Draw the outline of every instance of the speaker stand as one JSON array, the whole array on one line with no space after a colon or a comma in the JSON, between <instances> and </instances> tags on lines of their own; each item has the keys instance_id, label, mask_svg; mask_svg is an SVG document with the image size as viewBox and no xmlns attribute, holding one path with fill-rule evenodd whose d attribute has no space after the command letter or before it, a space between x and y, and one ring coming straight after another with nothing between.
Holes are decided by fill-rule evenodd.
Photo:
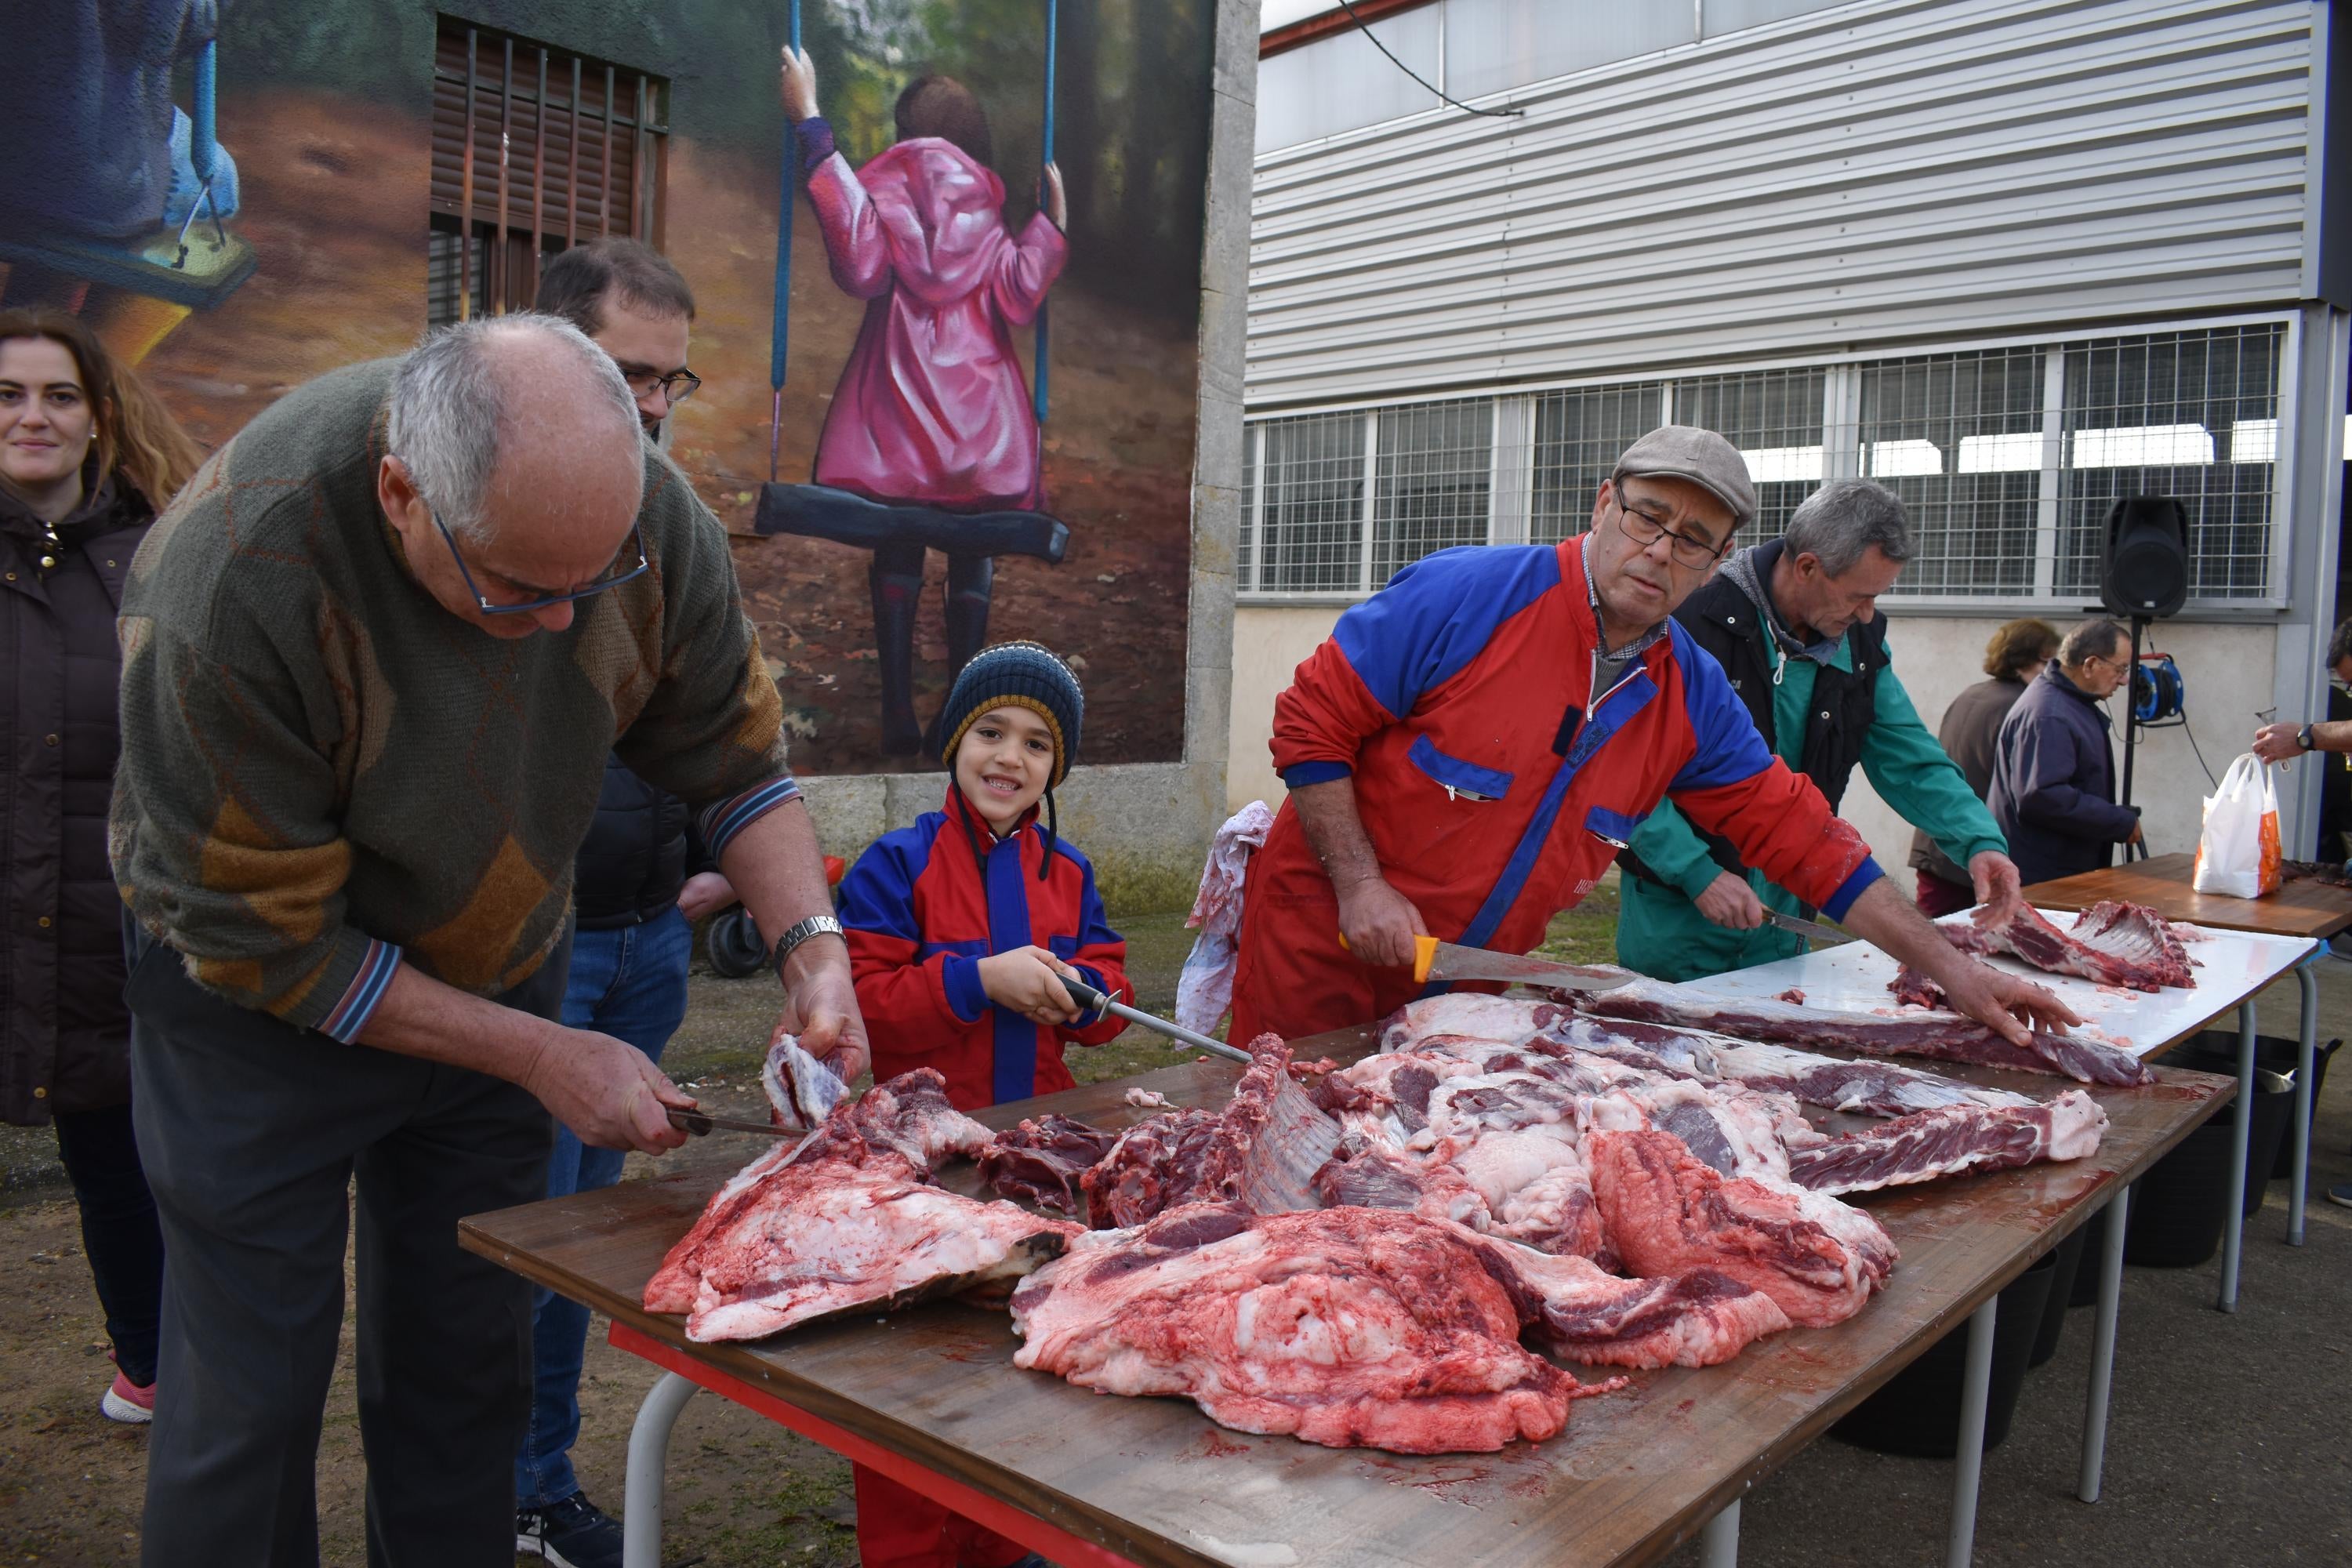
<instances>
[{"instance_id":1,"label":"speaker stand","mask_svg":"<svg viewBox=\"0 0 2352 1568\"><path fill-rule=\"evenodd\" d=\"M2126 681L2123 689L2126 699L2126 742L2118 804L2127 807L2131 805L2137 729L2136 686L2144 632L2151 623L2150 617L2136 616L2130 617L2130 651ZM2147 851L2144 839L2137 852L2128 845L2125 850L2126 860L2146 857Z\"/></svg>"}]
</instances>

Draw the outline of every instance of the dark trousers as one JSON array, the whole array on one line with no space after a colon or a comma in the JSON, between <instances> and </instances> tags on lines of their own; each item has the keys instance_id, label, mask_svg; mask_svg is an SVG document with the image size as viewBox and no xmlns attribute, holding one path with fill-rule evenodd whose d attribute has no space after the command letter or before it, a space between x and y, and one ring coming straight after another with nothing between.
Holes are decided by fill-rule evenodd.
<instances>
[{"instance_id":1,"label":"dark trousers","mask_svg":"<svg viewBox=\"0 0 2352 1568\"><path fill-rule=\"evenodd\" d=\"M141 1161L130 1104L96 1110L55 1112L54 1121L60 1158L76 1195L85 1250L119 1369L129 1381L142 1387L155 1383L163 1253L156 1210Z\"/></svg>"},{"instance_id":2,"label":"dark trousers","mask_svg":"<svg viewBox=\"0 0 2352 1568\"><path fill-rule=\"evenodd\" d=\"M551 1141L550 1117L524 1090L480 1074L337 1041L223 1001L192 983L173 952L149 946L135 962L128 985L137 1130L166 1244L158 1406L149 1450L144 1563L309 1566L319 1563L314 1462L342 1321L346 1228L356 1212L357 1406L367 1462L366 1552L373 1568L508 1568L512 1561L512 1470L530 1394L530 1285L457 1247L458 1218L540 1198ZM504 1003L552 1019L563 996L568 942Z\"/></svg>"}]
</instances>

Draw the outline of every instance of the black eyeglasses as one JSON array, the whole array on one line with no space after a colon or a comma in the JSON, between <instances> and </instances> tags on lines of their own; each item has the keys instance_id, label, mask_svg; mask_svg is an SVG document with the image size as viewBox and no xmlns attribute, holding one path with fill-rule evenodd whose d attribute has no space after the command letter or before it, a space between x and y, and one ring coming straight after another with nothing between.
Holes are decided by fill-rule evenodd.
<instances>
[{"instance_id":1,"label":"black eyeglasses","mask_svg":"<svg viewBox=\"0 0 2352 1568\"><path fill-rule=\"evenodd\" d=\"M633 395L639 397L647 395L657 387L663 392L668 404L674 406L691 397L702 384L700 378L688 370L681 369L660 376L648 373L625 375L625 380Z\"/></svg>"},{"instance_id":2,"label":"black eyeglasses","mask_svg":"<svg viewBox=\"0 0 2352 1568\"><path fill-rule=\"evenodd\" d=\"M1621 519L1621 526L1630 540L1646 547L1663 537L1670 541L1670 553L1675 562L1688 569L1701 569L1717 562L1729 546L1728 537L1721 546L1670 528L1662 521L1628 506L1620 493L1612 498Z\"/></svg>"},{"instance_id":3,"label":"black eyeglasses","mask_svg":"<svg viewBox=\"0 0 2352 1568\"><path fill-rule=\"evenodd\" d=\"M428 510L479 610L486 615L509 615L542 610L593 596L643 574L649 569L640 526L634 524L623 549L601 576L584 587L573 591L510 603L495 603L484 595L473 578L453 534L438 516L437 510L428 506ZM628 563L634 546L634 564Z\"/></svg>"}]
</instances>

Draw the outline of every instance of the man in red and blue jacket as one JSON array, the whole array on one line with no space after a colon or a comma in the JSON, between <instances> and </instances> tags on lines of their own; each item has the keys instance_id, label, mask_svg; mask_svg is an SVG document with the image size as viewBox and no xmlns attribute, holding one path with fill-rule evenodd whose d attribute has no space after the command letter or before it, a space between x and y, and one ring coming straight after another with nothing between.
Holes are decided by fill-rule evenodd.
<instances>
[{"instance_id":1,"label":"man in red and blue jacket","mask_svg":"<svg viewBox=\"0 0 2352 1568\"><path fill-rule=\"evenodd\" d=\"M1780 885L1944 985L1955 1007L2024 1044L2022 1016L2046 1024L2079 1022L2047 991L1960 955L1888 886L1858 834L1766 747L1718 665L1669 616L1709 575L1757 505L1743 459L1719 435L1670 425L1634 442L1598 493L1591 531L1556 546L1474 547L1440 552L1402 569L1381 593L1348 611L1276 701L1272 753L1291 792L1248 876L1230 1034L1242 1039L1270 1029L1288 1038L1368 1022L1423 994L1410 970L1415 934L1519 954L1538 944L1552 915L1583 899L1646 816L1665 797Z\"/></svg>"}]
</instances>

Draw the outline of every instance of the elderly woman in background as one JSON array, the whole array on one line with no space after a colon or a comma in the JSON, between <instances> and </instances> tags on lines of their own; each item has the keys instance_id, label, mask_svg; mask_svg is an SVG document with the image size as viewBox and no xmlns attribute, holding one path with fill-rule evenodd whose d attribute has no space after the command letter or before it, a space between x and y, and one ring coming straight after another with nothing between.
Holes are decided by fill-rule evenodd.
<instances>
[{"instance_id":1,"label":"elderly woman in background","mask_svg":"<svg viewBox=\"0 0 2352 1568\"><path fill-rule=\"evenodd\" d=\"M143 1424L152 1416L163 1251L157 1220L131 1129L121 908L108 863L106 825L118 747L116 612L125 573L157 510L191 475L202 454L126 367L117 364L78 319L59 312L0 311L0 643L12 656L0 676L0 1119L23 1126L51 1122L81 1215L82 1237L118 1368L100 1406L113 1420Z\"/></svg>"},{"instance_id":2,"label":"elderly woman in background","mask_svg":"<svg viewBox=\"0 0 2352 1568\"><path fill-rule=\"evenodd\" d=\"M1940 722L1937 739L1979 799L1985 798L1990 786L1995 743L2003 719L2059 647L2060 635L2045 622L2030 618L2011 621L1999 627L1988 643L1982 668L1990 679L1969 687L1954 699ZM1944 855L1924 830L1916 830L1909 862L1917 874L1916 906L1931 919L1970 907L1976 901L1969 873Z\"/></svg>"}]
</instances>

